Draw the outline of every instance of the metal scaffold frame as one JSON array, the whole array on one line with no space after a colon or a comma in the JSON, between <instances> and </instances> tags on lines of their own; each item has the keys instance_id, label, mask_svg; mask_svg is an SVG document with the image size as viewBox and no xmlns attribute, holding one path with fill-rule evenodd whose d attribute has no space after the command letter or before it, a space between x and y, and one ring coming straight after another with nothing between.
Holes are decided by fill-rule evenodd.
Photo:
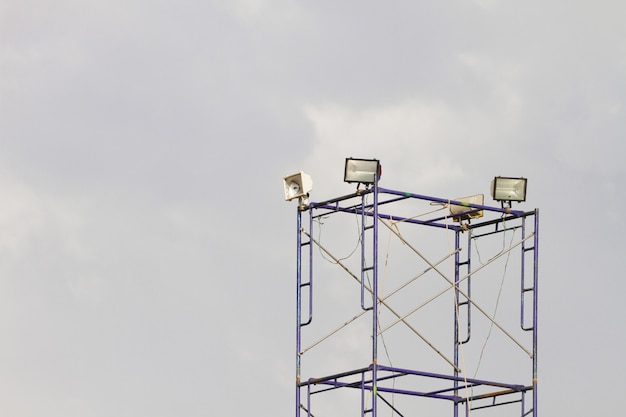
<instances>
[{"instance_id":1,"label":"metal scaffold frame","mask_svg":"<svg viewBox=\"0 0 626 417\"><path fill-rule=\"evenodd\" d=\"M320 202L300 202L297 212L296 354L296 417L324 417L326 408L317 408L331 392L352 391L355 405L363 417L416 415L426 400L445 400L453 416L490 415L488 409L498 409L498 415L537 416L538 248L538 210L521 211L506 207L494 207L381 188L376 182L349 195ZM306 333L318 320L326 333L331 326L327 326L331 314L317 314L327 306L318 307L317 297L324 294L318 287L324 285L324 278L317 277L317 262L321 258L329 261L358 284L360 307L358 314L327 333L318 334L304 346ZM480 289L474 281L494 263L508 258L517 253L516 267L520 278L516 292L519 305L514 306L516 323L512 330L509 322L503 323L476 298L472 290ZM319 374L315 364L304 370L308 353L327 343L346 326L358 320L366 320L367 325L358 329L368 332L367 357L361 366L335 370L331 360L323 360L325 373ZM393 236L426 267L408 282L389 292L382 293L380 283L379 234L382 230ZM494 330L507 344L507 351L519 351L520 360L514 359L514 365L503 361L495 379L471 377L465 369L465 361L481 362L486 343L480 351L480 359L468 358L480 349L471 349L473 325ZM319 219L346 214L358 219L358 273L317 238L314 229ZM388 330L396 327L406 329L438 359L414 366L412 361L399 367L379 361L380 342ZM444 347L425 336L419 322L413 321L413 314L443 294L451 295L445 313L450 330ZM428 242L411 241L397 228L398 223L404 227L422 229L453 236L453 245L444 256L432 261L417 247L421 244L428 246ZM412 309L403 304L404 313L388 298L407 290L409 283L426 274L434 275L445 287L421 300L416 299ZM480 261L476 240L500 236L520 231L520 236L485 263ZM419 216L404 214L412 204L436 205L442 208ZM446 261L453 265L453 276L442 271L441 264ZM447 214L450 206L463 206L465 211ZM381 322L381 311L391 315L391 320ZM507 375L508 368L523 369ZM407 401L400 403L400 397L406 397ZM404 211L397 215L396 207Z\"/></svg>"}]
</instances>

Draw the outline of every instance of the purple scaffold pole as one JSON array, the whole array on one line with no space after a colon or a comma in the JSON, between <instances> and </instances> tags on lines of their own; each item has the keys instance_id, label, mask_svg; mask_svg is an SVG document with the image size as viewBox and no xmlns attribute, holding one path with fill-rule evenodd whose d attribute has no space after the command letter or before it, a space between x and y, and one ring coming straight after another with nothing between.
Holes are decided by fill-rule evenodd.
<instances>
[{"instance_id":1,"label":"purple scaffold pole","mask_svg":"<svg viewBox=\"0 0 626 417\"><path fill-rule=\"evenodd\" d=\"M384 210L395 208L392 203L409 199L422 200L450 205L468 205L466 203L379 188L377 175L373 184L350 195L322 202L298 206L297 220L296 397L295 417L313 417L328 404L318 407L317 396L327 398L325 394L339 389L356 390L360 395L361 417L378 417L378 409L400 414L393 400L393 395L420 397L453 402L453 417L468 416L471 411L500 406L513 409L512 404L521 403L522 417L538 417L537 350L538 320L538 214L538 210L527 212L470 204L468 210L485 210L486 220L448 225L449 216L419 219L399 217ZM378 256L379 222L387 219L409 224L454 232L454 314L453 361L446 361L454 366L454 371L447 368L440 373L428 372L388 366L378 362L379 311L386 298L380 301L379 292ZM302 371L303 353L303 335L309 336L305 328L312 320L313 306L313 242L313 219L340 212L360 216L361 273L360 282L362 315L371 315L371 365L358 369L309 379L307 365ZM492 321L530 355L530 336L527 332L532 331L532 384L528 380L528 369L524 381L508 382L470 378L462 375L462 346L469 341L472 320L470 309L487 314L471 300L471 274L481 271L481 266L472 271L471 260L474 239L504 232L498 226L510 220L514 228L522 228L522 241L512 245L509 251L522 245L521 325L525 339L523 347L493 320ZM530 218L534 215L534 236L527 236L524 224L531 230ZM530 251L533 257L532 288L530 281ZM422 387L430 380L436 381L432 390ZM316 333L320 313L311 327L311 332ZM474 235L473 231L482 230L489 225L489 232ZM301 217L309 210L309 226ZM476 294L481 292L479 281L474 281ZM403 380L402 386L391 385L391 381ZM474 317L475 324L480 325L482 316ZM449 336L449 316L446 316L446 330ZM524 300L533 302L532 310L527 303L524 310ZM320 287L326 281L318 279L315 284ZM526 238L534 240L533 247L526 243ZM371 194L374 202L368 203L366 196ZM464 233L468 233L466 243L461 240ZM365 284L371 277L371 291ZM449 312L449 302L444 307ZM304 250L308 244L309 254ZM368 290L372 297L370 305ZM526 262L526 277L523 269Z\"/></svg>"},{"instance_id":2,"label":"purple scaffold pole","mask_svg":"<svg viewBox=\"0 0 626 417\"><path fill-rule=\"evenodd\" d=\"M455 285L454 292L454 323L453 327L454 331L454 378L454 396L458 398L458 392L459 384L458 380L459 370L459 331L460 333L459 324L459 290L458 288L460 276L459 269L460 256L459 252L460 240L459 232L458 229L455 233L455 260L454 281ZM459 405L458 402L454 402L454 411L453 413L454 417L458 417L458 409Z\"/></svg>"},{"instance_id":3,"label":"purple scaffold pole","mask_svg":"<svg viewBox=\"0 0 626 417\"><path fill-rule=\"evenodd\" d=\"M533 417L538 417L537 404L538 398L537 385L537 377L538 329L538 268L539 232L539 209L535 209L534 224L534 254L533 277L534 284L533 303L533 382Z\"/></svg>"},{"instance_id":4,"label":"purple scaffold pole","mask_svg":"<svg viewBox=\"0 0 626 417\"><path fill-rule=\"evenodd\" d=\"M299 206L297 209L297 263L296 267L297 271L296 278L296 385L296 403L295 416L300 417L301 401L301 389L300 385L301 377L301 302L301 284L302 280L301 267L301 247L302 235L301 231L302 217L302 213Z\"/></svg>"},{"instance_id":5,"label":"purple scaffold pole","mask_svg":"<svg viewBox=\"0 0 626 417\"><path fill-rule=\"evenodd\" d=\"M372 348L372 417L377 417L377 389L378 365L377 360L378 338L378 307L379 303L378 290L378 199L379 195L378 185L379 175L377 172L374 184L373 227L373 308Z\"/></svg>"}]
</instances>

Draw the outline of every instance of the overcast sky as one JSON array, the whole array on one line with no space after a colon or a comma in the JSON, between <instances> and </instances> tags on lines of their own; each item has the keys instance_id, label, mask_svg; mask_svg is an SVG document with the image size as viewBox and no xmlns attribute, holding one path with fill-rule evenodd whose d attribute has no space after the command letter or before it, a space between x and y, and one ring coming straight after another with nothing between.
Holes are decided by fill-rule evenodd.
<instances>
[{"instance_id":1,"label":"overcast sky","mask_svg":"<svg viewBox=\"0 0 626 417\"><path fill-rule=\"evenodd\" d=\"M542 416L619 415L625 386L626 321L624 268L618 266L625 252L626 3L619 0L288 1L284 0L2 0L0 12L0 414L13 417L282 416L294 414L295 206L283 201L281 177L302 169L314 178L313 201L345 194L353 189L342 182L344 157L380 158L384 170L380 186L447 198L485 192L494 174L529 177L527 209L541 208L539 398Z\"/></svg>"}]
</instances>

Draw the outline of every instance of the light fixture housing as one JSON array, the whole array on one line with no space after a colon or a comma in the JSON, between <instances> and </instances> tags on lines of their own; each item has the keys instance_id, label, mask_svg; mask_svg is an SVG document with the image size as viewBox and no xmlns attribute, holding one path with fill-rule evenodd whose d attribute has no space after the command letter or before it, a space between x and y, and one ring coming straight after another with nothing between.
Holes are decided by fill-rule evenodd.
<instances>
[{"instance_id":1,"label":"light fixture housing","mask_svg":"<svg viewBox=\"0 0 626 417\"><path fill-rule=\"evenodd\" d=\"M455 222L459 222L462 220L466 220L474 218L479 218L483 216L483 211L471 211L476 209L473 209L469 204L484 205L484 194L478 194L472 196L464 197L455 199L455 200L463 203L467 203L468 205L457 205L451 204L449 208L451 214Z\"/></svg>"},{"instance_id":2,"label":"light fixture housing","mask_svg":"<svg viewBox=\"0 0 626 417\"><path fill-rule=\"evenodd\" d=\"M374 184L381 174L380 164L379 160L373 159L346 158L344 174L344 181L348 183Z\"/></svg>"},{"instance_id":3,"label":"light fixture housing","mask_svg":"<svg viewBox=\"0 0 626 417\"><path fill-rule=\"evenodd\" d=\"M307 198L309 193L312 189L312 178L301 170L296 173L283 178L284 192L285 200L290 201L297 198Z\"/></svg>"},{"instance_id":4,"label":"light fixture housing","mask_svg":"<svg viewBox=\"0 0 626 417\"><path fill-rule=\"evenodd\" d=\"M502 202L510 202L515 201L522 202L526 200L527 179L522 177L505 177L497 176L492 180L491 187L491 194L494 200Z\"/></svg>"}]
</instances>

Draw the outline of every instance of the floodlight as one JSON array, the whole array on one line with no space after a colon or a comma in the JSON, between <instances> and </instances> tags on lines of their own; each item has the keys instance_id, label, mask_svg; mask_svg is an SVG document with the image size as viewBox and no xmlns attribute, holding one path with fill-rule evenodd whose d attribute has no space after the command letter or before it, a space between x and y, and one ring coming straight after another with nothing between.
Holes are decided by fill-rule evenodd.
<instances>
[{"instance_id":1,"label":"floodlight","mask_svg":"<svg viewBox=\"0 0 626 417\"><path fill-rule=\"evenodd\" d=\"M301 171L283 178L285 200L288 201L292 200L296 198L308 197L308 193L312 190L312 180L310 176Z\"/></svg>"},{"instance_id":2,"label":"floodlight","mask_svg":"<svg viewBox=\"0 0 626 417\"><path fill-rule=\"evenodd\" d=\"M346 158L344 174L344 181L350 183L372 184L376 182L377 178L379 178L381 173L379 160L373 159L366 159Z\"/></svg>"},{"instance_id":3,"label":"floodlight","mask_svg":"<svg viewBox=\"0 0 626 417\"><path fill-rule=\"evenodd\" d=\"M494 178L491 184L491 194L494 200L503 202L520 201L525 201L526 198L527 178L501 177L499 176Z\"/></svg>"},{"instance_id":4,"label":"floodlight","mask_svg":"<svg viewBox=\"0 0 626 417\"><path fill-rule=\"evenodd\" d=\"M478 194L476 195L460 198L454 200L467 204L461 205L450 205L449 209L454 221L459 222L463 220L474 218L479 218L483 216L483 211L473 211L474 209L468 204L484 205L484 194Z\"/></svg>"}]
</instances>

